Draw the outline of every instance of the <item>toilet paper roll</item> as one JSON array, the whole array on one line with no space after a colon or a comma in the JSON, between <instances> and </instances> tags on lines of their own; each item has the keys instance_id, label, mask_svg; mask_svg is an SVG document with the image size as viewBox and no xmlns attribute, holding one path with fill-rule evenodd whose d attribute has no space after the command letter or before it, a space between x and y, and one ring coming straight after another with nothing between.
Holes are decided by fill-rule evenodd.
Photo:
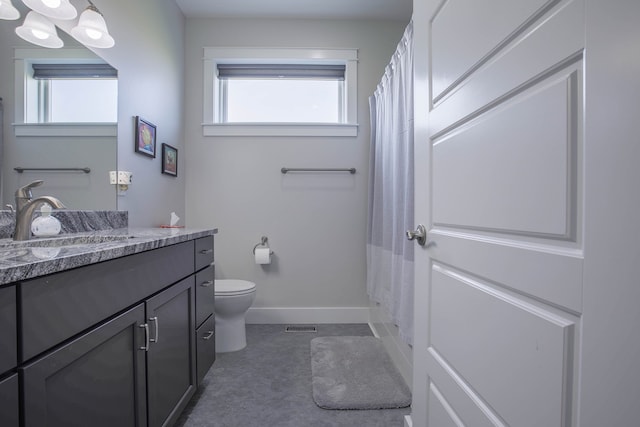
<instances>
[{"instance_id":1,"label":"toilet paper roll","mask_svg":"<svg viewBox=\"0 0 640 427\"><path fill-rule=\"evenodd\" d=\"M255 263L258 264L264 265L265 264L270 264L271 262L270 248L266 247L260 247L255 249Z\"/></svg>"}]
</instances>

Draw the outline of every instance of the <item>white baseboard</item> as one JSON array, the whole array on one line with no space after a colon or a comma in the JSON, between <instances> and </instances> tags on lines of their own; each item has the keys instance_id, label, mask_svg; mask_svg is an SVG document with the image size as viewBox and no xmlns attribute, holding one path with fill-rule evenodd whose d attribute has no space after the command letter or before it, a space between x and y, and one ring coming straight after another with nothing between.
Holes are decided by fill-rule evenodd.
<instances>
[{"instance_id":1,"label":"white baseboard","mask_svg":"<svg viewBox=\"0 0 640 427\"><path fill-rule=\"evenodd\" d=\"M413 426L412 421L412 419L410 415L405 415L404 420L404 427L411 427Z\"/></svg>"},{"instance_id":2,"label":"white baseboard","mask_svg":"<svg viewBox=\"0 0 640 427\"><path fill-rule=\"evenodd\" d=\"M367 307L278 307L269 308L253 307L248 310L245 318L247 324L284 324L335 323L368 323L369 316Z\"/></svg>"}]
</instances>

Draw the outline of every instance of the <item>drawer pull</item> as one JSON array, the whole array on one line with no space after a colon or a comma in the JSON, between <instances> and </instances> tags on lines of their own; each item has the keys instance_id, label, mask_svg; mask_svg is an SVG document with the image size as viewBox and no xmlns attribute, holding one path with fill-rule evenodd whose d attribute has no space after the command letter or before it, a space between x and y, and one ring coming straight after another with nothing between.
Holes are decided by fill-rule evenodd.
<instances>
[{"instance_id":1,"label":"drawer pull","mask_svg":"<svg viewBox=\"0 0 640 427\"><path fill-rule=\"evenodd\" d=\"M149 318L149 322L150 321L154 322L155 328L155 338L151 338L150 341L156 343L158 343L159 337L159 322L157 316L156 316Z\"/></svg>"},{"instance_id":2,"label":"drawer pull","mask_svg":"<svg viewBox=\"0 0 640 427\"><path fill-rule=\"evenodd\" d=\"M199 251L200 254L205 255L213 253L213 249L204 249Z\"/></svg>"},{"instance_id":3,"label":"drawer pull","mask_svg":"<svg viewBox=\"0 0 640 427\"><path fill-rule=\"evenodd\" d=\"M150 340L149 335L149 331L148 324L147 323L139 325L139 328L144 328L145 332L145 346L141 347L139 347L139 350L149 351Z\"/></svg>"},{"instance_id":4,"label":"drawer pull","mask_svg":"<svg viewBox=\"0 0 640 427\"><path fill-rule=\"evenodd\" d=\"M209 281L205 281L201 283L201 286L204 287L208 287L214 284L214 281L212 280L207 280Z\"/></svg>"},{"instance_id":5,"label":"drawer pull","mask_svg":"<svg viewBox=\"0 0 640 427\"><path fill-rule=\"evenodd\" d=\"M211 339L214 334L214 331L208 331L208 334L201 339L206 340L207 340Z\"/></svg>"}]
</instances>

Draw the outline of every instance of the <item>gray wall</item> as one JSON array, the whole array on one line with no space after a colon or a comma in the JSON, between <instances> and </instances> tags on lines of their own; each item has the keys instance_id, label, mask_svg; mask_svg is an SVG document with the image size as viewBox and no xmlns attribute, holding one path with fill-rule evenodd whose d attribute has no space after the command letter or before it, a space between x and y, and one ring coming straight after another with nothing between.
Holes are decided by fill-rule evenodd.
<instances>
[{"instance_id":1,"label":"gray wall","mask_svg":"<svg viewBox=\"0 0 640 427\"><path fill-rule=\"evenodd\" d=\"M285 308L274 315L293 316L297 313L308 313L308 320L332 321L330 310L323 312L324 308L356 307L366 316L368 304L365 286L365 243L369 142L369 121L368 98L373 92L404 30L406 23L390 22L292 20L187 19L186 27L186 134L187 224L196 227L219 227L219 234L216 240L216 278L240 278L257 282L257 297L248 320L265 320L254 316L262 309ZM202 61L204 47L286 47L359 48L358 81L358 109L359 135L353 138L299 137L202 137L203 78ZM357 167L357 174L319 175L281 174L279 169L283 167ZM252 249L265 234L275 252L274 262L265 268L254 263ZM303 307L320 309L314 314L309 310L294 310Z\"/></svg>"},{"instance_id":2,"label":"gray wall","mask_svg":"<svg viewBox=\"0 0 640 427\"><path fill-rule=\"evenodd\" d=\"M184 16L173 0L102 0L94 2L105 17L110 31L116 42L115 48L99 50L99 54L119 70L118 169L133 172L133 184L124 196L118 197L118 210L128 210L130 226L156 226L167 222L172 210L184 219L184 148L183 133L184 87ZM134 124L133 117L139 115L157 126L157 157L153 159L134 152ZM161 145L163 141L179 149L179 174L177 178L161 174ZM80 0L77 7L80 12L86 5Z\"/></svg>"}]
</instances>

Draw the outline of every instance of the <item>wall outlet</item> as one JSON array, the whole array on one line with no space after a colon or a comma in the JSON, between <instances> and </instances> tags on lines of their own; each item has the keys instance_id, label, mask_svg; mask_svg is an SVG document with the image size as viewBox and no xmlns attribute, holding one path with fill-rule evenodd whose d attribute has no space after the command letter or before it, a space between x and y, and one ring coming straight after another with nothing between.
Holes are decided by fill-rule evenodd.
<instances>
[{"instance_id":1,"label":"wall outlet","mask_svg":"<svg viewBox=\"0 0 640 427\"><path fill-rule=\"evenodd\" d=\"M131 172L123 171L110 171L110 183L113 184L124 185L128 185L132 183L132 174Z\"/></svg>"}]
</instances>

